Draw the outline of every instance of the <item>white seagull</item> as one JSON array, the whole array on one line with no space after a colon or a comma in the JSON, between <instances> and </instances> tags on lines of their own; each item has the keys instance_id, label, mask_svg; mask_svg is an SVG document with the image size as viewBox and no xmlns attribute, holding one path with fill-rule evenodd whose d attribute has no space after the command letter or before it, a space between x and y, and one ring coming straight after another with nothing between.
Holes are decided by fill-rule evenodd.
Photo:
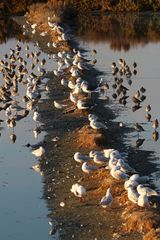
<instances>
[{"instance_id":1,"label":"white seagull","mask_svg":"<svg viewBox=\"0 0 160 240\"><path fill-rule=\"evenodd\" d=\"M74 155L74 159L76 162L83 163L89 161L91 158L90 157L79 152L76 152Z\"/></svg>"},{"instance_id":2,"label":"white seagull","mask_svg":"<svg viewBox=\"0 0 160 240\"><path fill-rule=\"evenodd\" d=\"M110 172L113 178L117 179L118 180L125 179L123 180L128 179L129 179L129 175L120 170L120 166L116 166L112 167L112 168Z\"/></svg>"},{"instance_id":3,"label":"white seagull","mask_svg":"<svg viewBox=\"0 0 160 240\"><path fill-rule=\"evenodd\" d=\"M147 195L143 195L143 194L139 196L138 199L138 203L137 201L138 206L143 207L149 207L150 206L149 202L148 197Z\"/></svg>"},{"instance_id":4,"label":"white seagull","mask_svg":"<svg viewBox=\"0 0 160 240\"><path fill-rule=\"evenodd\" d=\"M112 189L108 188L105 196L103 197L102 198L100 202L100 204L103 208L107 208L106 207L111 205L113 200L112 193L111 195L111 190Z\"/></svg>"},{"instance_id":5,"label":"white seagull","mask_svg":"<svg viewBox=\"0 0 160 240\"><path fill-rule=\"evenodd\" d=\"M94 171L98 170L100 168L97 166L91 165L87 165L87 162L84 162L82 165L82 170L83 172L88 174L93 172Z\"/></svg>"},{"instance_id":6,"label":"white seagull","mask_svg":"<svg viewBox=\"0 0 160 240\"><path fill-rule=\"evenodd\" d=\"M151 196L154 195L159 195L156 191L149 187L141 184L140 183L137 187L137 192L141 195Z\"/></svg>"},{"instance_id":7,"label":"white seagull","mask_svg":"<svg viewBox=\"0 0 160 240\"><path fill-rule=\"evenodd\" d=\"M95 129L96 130L104 129L108 129L106 125L101 122L95 120L91 120L90 123L91 128Z\"/></svg>"},{"instance_id":8,"label":"white seagull","mask_svg":"<svg viewBox=\"0 0 160 240\"><path fill-rule=\"evenodd\" d=\"M138 203L139 194L131 185L127 187L129 188L127 189L128 191L128 199L134 203L138 204L136 203Z\"/></svg>"}]
</instances>

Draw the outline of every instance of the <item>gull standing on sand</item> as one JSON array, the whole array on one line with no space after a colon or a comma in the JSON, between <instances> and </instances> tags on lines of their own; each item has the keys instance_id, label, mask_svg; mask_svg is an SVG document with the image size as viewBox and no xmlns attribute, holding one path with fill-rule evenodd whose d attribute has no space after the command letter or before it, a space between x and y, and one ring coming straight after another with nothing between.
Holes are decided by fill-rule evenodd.
<instances>
[{"instance_id":1,"label":"gull standing on sand","mask_svg":"<svg viewBox=\"0 0 160 240\"><path fill-rule=\"evenodd\" d=\"M103 208L107 208L106 207L111 205L113 200L112 193L111 195L111 190L109 187L106 192L106 195L103 197L102 198L100 202L100 204Z\"/></svg>"},{"instance_id":2,"label":"gull standing on sand","mask_svg":"<svg viewBox=\"0 0 160 240\"><path fill-rule=\"evenodd\" d=\"M37 157L41 157L43 154L44 156L45 150L41 145L38 149L32 151L32 154L36 156Z\"/></svg>"}]
</instances>

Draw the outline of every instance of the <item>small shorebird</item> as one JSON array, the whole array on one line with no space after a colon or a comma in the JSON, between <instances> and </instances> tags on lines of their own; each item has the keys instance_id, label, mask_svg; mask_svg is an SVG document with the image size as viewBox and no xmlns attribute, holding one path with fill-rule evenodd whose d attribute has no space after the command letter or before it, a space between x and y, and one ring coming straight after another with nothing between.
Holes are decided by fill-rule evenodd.
<instances>
[{"instance_id":1,"label":"small shorebird","mask_svg":"<svg viewBox=\"0 0 160 240\"><path fill-rule=\"evenodd\" d=\"M41 145L38 149L32 151L32 154L36 156L37 157L41 157L43 154L44 156L45 150Z\"/></svg>"},{"instance_id":2,"label":"small shorebird","mask_svg":"<svg viewBox=\"0 0 160 240\"><path fill-rule=\"evenodd\" d=\"M36 172L40 173L42 175L41 167L39 163L34 165L30 168L32 169Z\"/></svg>"},{"instance_id":3,"label":"small shorebird","mask_svg":"<svg viewBox=\"0 0 160 240\"><path fill-rule=\"evenodd\" d=\"M135 104L140 104L141 102L141 100L134 96L133 95L132 100Z\"/></svg>"},{"instance_id":4,"label":"small shorebird","mask_svg":"<svg viewBox=\"0 0 160 240\"><path fill-rule=\"evenodd\" d=\"M159 125L159 123L157 119L156 118L153 122L152 120L152 127L153 129L157 129Z\"/></svg>"},{"instance_id":5,"label":"small shorebird","mask_svg":"<svg viewBox=\"0 0 160 240\"><path fill-rule=\"evenodd\" d=\"M151 114L147 112L145 116L148 122L149 121L151 120Z\"/></svg>"},{"instance_id":6,"label":"small shorebird","mask_svg":"<svg viewBox=\"0 0 160 240\"><path fill-rule=\"evenodd\" d=\"M137 67L137 63L135 61L133 64L134 69L135 68Z\"/></svg>"},{"instance_id":7,"label":"small shorebird","mask_svg":"<svg viewBox=\"0 0 160 240\"><path fill-rule=\"evenodd\" d=\"M145 110L147 113L151 111L151 106L149 105L147 105L145 109Z\"/></svg>"},{"instance_id":8,"label":"small shorebird","mask_svg":"<svg viewBox=\"0 0 160 240\"><path fill-rule=\"evenodd\" d=\"M140 90L143 94L146 90L143 86L140 88Z\"/></svg>"}]
</instances>

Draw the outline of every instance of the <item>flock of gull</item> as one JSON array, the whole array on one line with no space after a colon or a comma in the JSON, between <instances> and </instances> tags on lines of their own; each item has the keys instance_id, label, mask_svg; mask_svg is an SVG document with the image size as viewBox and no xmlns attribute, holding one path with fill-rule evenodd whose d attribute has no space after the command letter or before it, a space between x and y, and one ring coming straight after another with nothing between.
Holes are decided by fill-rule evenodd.
<instances>
[{"instance_id":1,"label":"flock of gull","mask_svg":"<svg viewBox=\"0 0 160 240\"><path fill-rule=\"evenodd\" d=\"M110 174L114 179L119 180L124 180L124 187L127 192L129 200L134 203L141 207L150 207L150 197L154 195L155 196L160 196L159 193L152 189L149 185L149 176L140 176L127 162L124 156L118 150L112 149L105 149L101 151L96 151L94 150L90 151L89 155L85 155L77 151L74 155L74 160L77 162L82 164L82 171L87 174L91 174L95 171L97 171L103 168L110 172ZM112 203L113 199L110 187L108 188L105 195L100 201L100 205L104 208L108 207ZM75 196L79 197L83 197L88 191L81 185L76 183L72 186L71 191Z\"/></svg>"},{"instance_id":2,"label":"flock of gull","mask_svg":"<svg viewBox=\"0 0 160 240\"><path fill-rule=\"evenodd\" d=\"M70 90L69 99L73 105L68 106L67 101L54 101L54 107L67 113L76 109L83 110L89 110L95 106L90 100L93 93L108 90L108 84L102 79L95 85L90 85L88 81L82 79L83 73L88 67L88 62L79 50L73 49L65 51L63 50L60 51L61 44L69 40L69 36L65 31L63 27L56 23L48 16L48 25L57 37L57 41L47 43L48 47L58 48L58 52L53 57L58 61L58 69L54 70L54 75L60 79L59 83ZM140 176L127 162L125 156L115 149L105 149L101 151L91 150L88 156L77 151L74 155L74 160L81 164L82 173L90 174L103 168L105 171L109 171L111 176L115 179L124 181L124 187L127 192L128 198L130 201L141 207L150 207L150 196L155 195L159 197L159 193L150 187L149 182L149 177L145 176ZM116 63L112 63L112 73L115 77L115 83L112 87L118 90L113 96L115 98L121 94L119 101L124 105L127 98L126 94L128 90L122 83L123 78L118 78L116 74L125 75L131 86L131 77L132 73L124 60L119 59L120 69L117 68ZM88 113L88 120L91 128L95 131L102 129L107 132L108 127L94 114ZM74 183L70 190L77 198L83 198L87 193L87 189L79 183ZM100 201L100 205L105 208L111 205L114 200L112 194L111 188L107 188L105 194ZM132 99L137 109L140 107L140 103L145 99L144 95L139 94L145 92L145 88L143 86ZM45 149L41 146L40 147L31 152L37 157L42 157L45 153ZM37 93L33 93L33 80L31 77L30 84L32 90L30 93L30 86L27 93L32 94L31 99L35 94L38 98ZM142 126L136 122L135 129L138 132L143 131ZM33 35L36 31L37 24L31 25ZM34 166L35 171L40 171L40 167L38 164ZM148 115L151 108L149 105L145 108ZM136 63L133 63L134 69L133 73L136 74ZM47 32L41 32L40 36L46 36ZM153 127L156 129L159 123L155 122ZM93 50L95 54L97 50Z\"/></svg>"}]
</instances>

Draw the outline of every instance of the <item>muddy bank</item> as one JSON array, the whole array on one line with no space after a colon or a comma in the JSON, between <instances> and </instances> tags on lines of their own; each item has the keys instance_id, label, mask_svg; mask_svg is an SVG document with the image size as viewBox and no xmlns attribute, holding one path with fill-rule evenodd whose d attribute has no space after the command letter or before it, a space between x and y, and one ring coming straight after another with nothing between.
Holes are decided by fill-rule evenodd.
<instances>
[{"instance_id":1,"label":"muddy bank","mask_svg":"<svg viewBox=\"0 0 160 240\"><path fill-rule=\"evenodd\" d=\"M115 117L108 104L108 108L104 108L100 100L94 99L98 105L91 112L98 115L101 120L107 122L109 130L97 133L89 127L88 117L88 112L83 112L76 109L74 112L63 114L60 110L56 110L53 105L53 100L64 100L69 108L72 104L68 101L69 95L68 90L60 85L60 80L51 72L46 75L50 78L49 85L49 99L39 104L39 107L42 118L43 128L48 134L42 144L46 150L46 156L40 161L41 167L44 173L44 197L47 199L48 207L51 211L50 216L55 222L55 231L59 228L61 239L103 239L104 237L108 239L148 239L159 239L159 210L154 208L146 209L142 209L128 201L126 193L123 186L123 182L114 180L106 170L102 169L88 176L82 173L81 166L73 160L74 153L78 151L86 153L93 149L113 148L117 149L121 152L127 152L130 165L134 167L141 174L148 174L157 167L149 162L153 153L131 148L126 148L123 142L123 136L128 131L133 129L119 128L119 124L111 122ZM39 41L44 51L53 52L47 50L46 44L49 39L56 41L57 37L49 29L47 23L47 18L52 11L48 12L44 15L40 13L40 7L37 13L33 8L28 16L29 21L38 23L38 31L46 31L50 34L45 40L37 34L34 39ZM100 200L109 186L112 186L114 201L111 209L104 210L99 205ZM78 181L87 188L87 194L81 202L71 194L70 189L72 185ZM90 69L83 72L83 78L88 79L92 79L96 72L90 65ZM68 50L75 46L72 41L60 46L55 52L63 49ZM59 140L55 142L52 139L58 136ZM65 72L66 77L70 78L69 72ZM64 208L59 205L62 201ZM141 163L139 160L141 156Z\"/></svg>"}]
</instances>

